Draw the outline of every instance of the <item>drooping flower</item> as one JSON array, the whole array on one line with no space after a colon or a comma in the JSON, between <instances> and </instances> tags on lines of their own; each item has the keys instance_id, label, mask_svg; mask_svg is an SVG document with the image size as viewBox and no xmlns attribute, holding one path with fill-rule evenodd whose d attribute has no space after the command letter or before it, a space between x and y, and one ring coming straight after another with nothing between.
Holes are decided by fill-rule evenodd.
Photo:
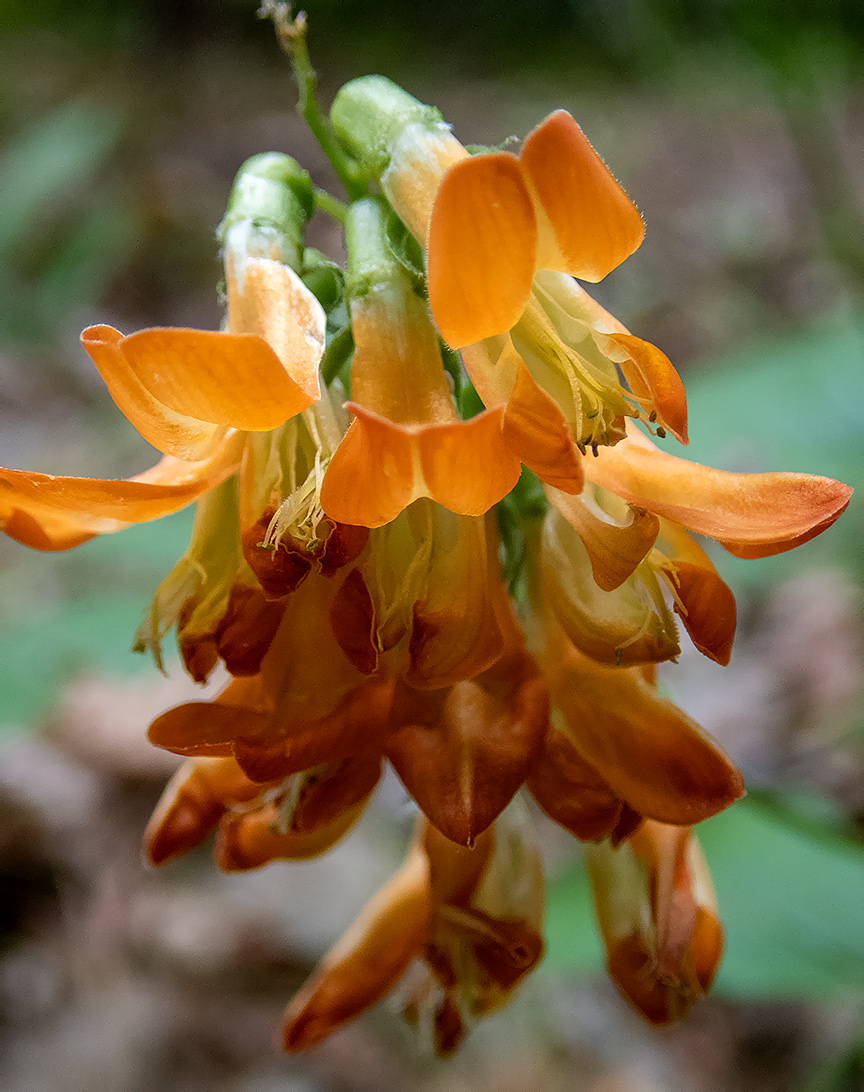
<instances>
[{"instance_id":1,"label":"drooping flower","mask_svg":"<svg viewBox=\"0 0 864 1092\"><path fill-rule=\"evenodd\" d=\"M587 843L594 896L611 974L632 1003L654 1024L674 1020L707 990L721 955L722 933L707 872L690 827L727 807L743 793L742 776L719 745L657 690L654 664L678 655L677 614L700 652L726 664L735 631L735 600L690 532L708 535L742 558L790 550L830 526L849 501L846 485L802 474L731 475L664 454L627 422L687 441L686 401L679 377L663 353L630 334L574 281L604 277L641 243L642 219L568 113L556 111L527 136L519 156L492 150L470 157L434 112L380 77L347 84L333 105L333 129L355 158L341 174L352 200L347 207L314 189L298 164L284 156L256 157L240 172L222 228L228 305L227 331L151 330L125 337L109 327L91 327L83 339L119 408L166 457L151 471L123 483L0 471L0 519L8 535L41 549L60 549L198 501L190 546L159 587L135 641L160 661L160 642L173 626L188 674L203 682L221 658L231 678L214 699L180 704L152 722L151 742L185 757L149 823L144 842L152 864L172 860L215 834L216 865L235 872L325 853L355 826L389 761L422 815L404 867L372 901L289 1007L282 1032L286 1050L309 1047L390 991L404 975L403 1014L442 1055L455 1049L473 1022L502 1004L542 956L542 873L519 797L523 786L554 821ZM313 200L346 224L345 296L324 292L320 262L303 245ZM446 341L461 357L486 410L471 418L473 393Z\"/></svg>"},{"instance_id":2,"label":"drooping flower","mask_svg":"<svg viewBox=\"0 0 864 1092\"><path fill-rule=\"evenodd\" d=\"M538 850L525 829L527 816L519 809L508 810L471 850L457 846L424 823L419 826L404 866L364 909L355 923L326 957L286 1011L283 1036L285 1050L302 1050L315 1044L391 991L407 971L403 1013L440 1055L453 1052L476 1020L501 1006L542 955L541 923L543 904L542 867ZM416 974L409 973L413 961L417 961Z\"/></svg>"},{"instance_id":3,"label":"drooping flower","mask_svg":"<svg viewBox=\"0 0 864 1092\"><path fill-rule=\"evenodd\" d=\"M651 1023L662 1026L681 1018L709 988L717 970L723 946L723 931L718 917L710 872L692 829L648 821L616 849L607 844L588 847L586 857L596 913L605 947L609 972L622 994Z\"/></svg>"}]
</instances>

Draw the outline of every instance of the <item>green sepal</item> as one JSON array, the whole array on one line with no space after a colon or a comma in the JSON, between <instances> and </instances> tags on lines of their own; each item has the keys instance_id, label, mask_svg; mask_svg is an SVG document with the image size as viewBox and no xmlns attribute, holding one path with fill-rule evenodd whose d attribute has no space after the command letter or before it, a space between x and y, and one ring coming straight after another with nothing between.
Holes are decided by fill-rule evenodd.
<instances>
[{"instance_id":1,"label":"green sepal","mask_svg":"<svg viewBox=\"0 0 864 1092\"><path fill-rule=\"evenodd\" d=\"M343 302L345 291L344 276L339 266L315 248L306 248L301 278L308 289L313 293L328 314Z\"/></svg>"}]
</instances>

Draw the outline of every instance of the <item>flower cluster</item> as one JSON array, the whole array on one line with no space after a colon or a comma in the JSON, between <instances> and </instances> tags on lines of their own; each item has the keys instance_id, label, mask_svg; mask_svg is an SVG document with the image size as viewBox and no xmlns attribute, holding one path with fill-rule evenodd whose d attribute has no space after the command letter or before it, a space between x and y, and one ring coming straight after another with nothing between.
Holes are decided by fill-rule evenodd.
<instances>
[{"instance_id":1,"label":"flower cluster","mask_svg":"<svg viewBox=\"0 0 864 1092\"><path fill-rule=\"evenodd\" d=\"M466 151L435 112L380 76L346 84L333 102L330 134L353 178L351 203L322 200L297 162L280 154L258 155L241 168L222 227L227 305L223 332L152 328L126 336L105 325L88 328L81 338L119 409L163 457L153 468L129 480L93 480L0 470L0 522L7 535L39 550L60 550L197 502L190 546L158 589L135 642L160 660L160 642L173 627L186 670L202 683L221 661L230 679L216 698L170 708L149 728L152 743L186 757L147 827L146 849L154 865L183 854L216 830L215 857L220 869L243 870L324 853L355 825L389 762L415 803L420 818L405 863L331 952L286 1012L284 1048L308 1048L401 983L404 1014L442 1054L455 1049L474 1020L501 1005L542 956L543 879L525 799L584 843L610 973L626 997L650 1021L662 1025L682 1015L708 989L721 955L722 931L707 870L692 828L743 794L741 775L716 742L656 689L655 666L679 655L679 622L701 653L728 663L736 623L734 598L693 535L708 536L739 557L762 557L793 548L829 527L849 502L848 486L797 473L733 474L690 463L653 442L688 438L683 383L664 354L617 323L577 282L601 280L641 244L643 219L569 114L557 110L528 135L519 151ZM345 220L346 269L305 246L305 227L317 202Z\"/></svg>"}]
</instances>

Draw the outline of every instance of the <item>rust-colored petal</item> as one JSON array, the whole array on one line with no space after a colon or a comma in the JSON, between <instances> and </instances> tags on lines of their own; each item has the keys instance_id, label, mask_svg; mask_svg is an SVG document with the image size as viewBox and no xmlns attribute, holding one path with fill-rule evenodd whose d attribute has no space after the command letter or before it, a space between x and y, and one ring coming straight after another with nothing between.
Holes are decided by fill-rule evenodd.
<instances>
[{"instance_id":1,"label":"rust-colored petal","mask_svg":"<svg viewBox=\"0 0 864 1092\"><path fill-rule=\"evenodd\" d=\"M324 1039L339 1025L353 1018L387 994L394 986L413 958L420 953L430 917L429 867L426 855L415 846L404 866L382 890L369 902L353 925L324 959L312 977L292 1001L284 1016L283 1043L285 1050L296 1051L312 1047Z\"/></svg>"},{"instance_id":2,"label":"rust-colored petal","mask_svg":"<svg viewBox=\"0 0 864 1092\"><path fill-rule=\"evenodd\" d=\"M732 473L693 463L659 450L640 433L633 432L612 448L602 448L585 471L593 481L627 500L696 532L718 540L730 553L743 558L770 556L794 548L821 533L835 521L848 505L853 489L832 479L800 473Z\"/></svg>"},{"instance_id":3,"label":"rust-colored petal","mask_svg":"<svg viewBox=\"0 0 864 1092\"><path fill-rule=\"evenodd\" d=\"M527 787L545 813L579 839L585 841L598 841L609 836L617 829L622 813L622 802L595 768L581 756L567 735L553 728L549 733L543 753L527 779Z\"/></svg>"},{"instance_id":4,"label":"rust-colored petal","mask_svg":"<svg viewBox=\"0 0 864 1092\"><path fill-rule=\"evenodd\" d=\"M623 519L619 522L596 505L589 491L575 497L547 486L546 496L579 535L588 554L594 580L603 591L611 591L623 584L649 552L656 540L660 525L657 517L643 509L629 506Z\"/></svg>"},{"instance_id":5,"label":"rust-colored petal","mask_svg":"<svg viewBox=\"0 0 864 1092\"><path fill-rule=\"evenodd\" d=\"M520 787L541 752L548 723L548 694L536 664L526 652L514 652L502 658L493 668L476 678L458 683L447 692L428 692L425 698L417 694L412 702L407 687L402 692L402 708L398 701L393 718L405 725L390 741L387 753L396 771L432 823L453 842L468 846L494 821Z\"/></svg>"},{"instance_id":6,"label":"rust-colored petal","mask_svg":"<svg viewBox=\"0 0 864 1092\"><path fill-rule=\"evenodd\" d=\"M722 954L723 936L707 866L691 829L647 821L625 846L614 852L603 846L590 849L587 860L597 914L606 949L609 973L627 1000L652 1024L663 1026L683 1017L710 985Z\"/></svg>"},{"instance_id":7,"label":"rust-colored petal","mask_svg":"<svg viewBox=\"0 0 864 1092\"><path fill-rule=\"evenodd\" d=\"M227 607L214 636L216 652L223 660L229 672L234 676L249 676L257 673L280 625L285 607L284 603L268 601L258 589L237 582L232 589ZM179 643L183 654L183 634L179 635Z\"/></svg>"},{"instance_id":8,"label":"rust-colored petal","mask_svg":"<svg viewBox=\"0 0 864 1092\"><path fill-rule=\"evenodd\" d=\"M437 326L445 340L454 350L508 330L519 319L529 296L534 271L537 234L534 209L518 161L509 152L475 156L457 163L448 170L437 191L428 236L428 283L430 304Z\"/></svg>"},{"instance_id":9,"label":"rust-colored petal","mask_svg":"<svg viewBox=\"0 0 864 1092\"><path fill-rule=\"evenodd\" d=\"M534 380L525 364L520 360L513 389L506 406L502 421L502 431L505 440L515 455L545 483L568 494L577 494L583 489L584 479L581 457L563 413L555 401Z\"/></svg>"},{"instance_id":10,"label":"rust-colored petal","mask_svg":"<svg viewBox=\"0 0 864 1092\"><path fill-rule=\"evenodd\" d=\"M277 804L270 802L252 811L226 813L220 821L214 853L216 865L225 872L242 871L263 866L276 860L302 860L317 856L327 851L346 834L358 819L363 809L363 804L342 811L328 824L309 831L280 830Z\"/></svg>"},{"instance_id":11,"label":"rust-colored petal","mask_svg":"<svg viewBox=\"0 0 864 1092\"><path fill-rule=\"evenodd\" d=\"M374 790L380 778L382 759L379 753L368 753L350 757L343 760L312 769L301 787L291 819L291 829L298 832L309 832L330 825L344 812L364 803Z\"/></svg>"},{"instance_id":12,"label":"rust-colored petal","mask_svg":"<svg viewBox=\"0 0 864 1092\"><path fill-rule=\"evenodd\" d=\"M537 266L567 273L592 282L599 281L637 249L644 238L644 224L638 211L597 154L574 119L563 109L548 116L525 140L519 161L534 198L538 216L539 241Z\"/></svg>"},{"instance_id":13,"label":"rust-colored petal","mask_svg":"<svg viewBox=\"0 0 864 1092\"><path fill-rule=\"evenodd\" d=\"M196 702L183 703L170 709L154 720L148 732L148 738L151 743L177 754L201 756L230 754L233 740L264 737L272 722L272 716L259 710L218 702Z\"/></svg>"},{"instance_id":14,"label":"rust-colored petal","mask_svg":"<svg viewBox=\"0 0 864 1092\"><path fill-rule=\"evenodd\" d=\"M230 804L251 801L261 793L264 786L250 781L232 758L194 758L186 761L172 777L151 817L144 835L144 844L148 859L153 865L159 865L188 851L199 844L216 825Z\"/></svg>"},{"instance_id":15,"label":"rust-colored petal","mask_svg":"<svg viewBox=\"0 0 864 1092\"><path fill-rule=\"evenodd\" d=\"M641 814L672 824L693 824L718 813L744 793L742 776L720 747L693 720L644 681L638 671L601 666L571 649L555 672L552 681L553 698L561 710L576 748L598 771L616 794Z\"/></svg>"},{"instance_id":16,"label":"rust-colored petal","mask_svg":"<svg viewBox=\"0 0 864 1092\"><path fill-rule=\"evenodd\" d=\"M725 667L730 661L737 621L737 611L734 595L719 575L707 555L685 531L667 521L663 521L663 539L671 545L670 556L659 563L660 572L667 578L674 600L674 607L697 649L709 658Z\"/></svg>"},{"instance_id":17,"label":"rust-colored petal","mask_svg":"<svg viewBox=\"0 0 864 1092\"><path fill-rule=\"evenodd\" d=\"M27 545L39 550L62 550L78 544L95 534L115 532L133 524L161 518L186 506L237 470L243 441L241 435L232 432L203 462L187 462L167 455L151 469L130 479L97 479L57 476L0 468L0 522L6 534Z\"/></svg>"},{"instance_id":18,"label":"rust-colored petal","mask_svg":"<svg viewBox=\"0 0 864 1092\"><path fill-rule=\"evenodd\" d=\"M290 374L267 342L254 334L235 334L187 329L153 328L137 332L122 339L117 346L127 366L151 395L171 410L205 421L246 431L268 431L313 404L319 395L317 377L304 377L306 386L301 386Z\"/></svg>"},{"instance_id":19,"label":"rust-colored petal","mask_svg":"<svg viewBox=\"0 0 864 1092\"><path fill-rule=\"evenodd\" d=\"M677 371L664 353L652 344L630 334L613 333L606 336L606 340L624 351L623 359L619 359L620 354L615 354L611 357L617 361L632 392L637 398L646 400L654 407L659 423L684 445L688 443L686 391Z\"/></svg>"}]
</instances>

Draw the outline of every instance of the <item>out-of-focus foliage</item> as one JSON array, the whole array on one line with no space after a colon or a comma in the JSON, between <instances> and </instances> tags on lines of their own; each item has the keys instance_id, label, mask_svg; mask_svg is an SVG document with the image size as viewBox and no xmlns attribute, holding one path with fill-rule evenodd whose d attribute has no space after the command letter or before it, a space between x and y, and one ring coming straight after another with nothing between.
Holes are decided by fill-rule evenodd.
<instances>
[{"instance_id":1,"label":"out-of-focus foliage","mask_svg":"<svg viewBox=\"0 0 864 1092\"><path fill-rule=\"evenodd\" d=\"M818 814L806 825L800 823L801 801L793 809L757 799L742 802L699 827L699 835L713 874L727 938L725 954L715 990L731 997L859 996L864 974L864 939L860 927L860 909L864 899L864 848L844 842L840 828ZM550 966L588 971L600 966L601 953L592 926L588 882L581 868L562 874L552 887L547 928Z\"/></svg>"}]
</instances>

